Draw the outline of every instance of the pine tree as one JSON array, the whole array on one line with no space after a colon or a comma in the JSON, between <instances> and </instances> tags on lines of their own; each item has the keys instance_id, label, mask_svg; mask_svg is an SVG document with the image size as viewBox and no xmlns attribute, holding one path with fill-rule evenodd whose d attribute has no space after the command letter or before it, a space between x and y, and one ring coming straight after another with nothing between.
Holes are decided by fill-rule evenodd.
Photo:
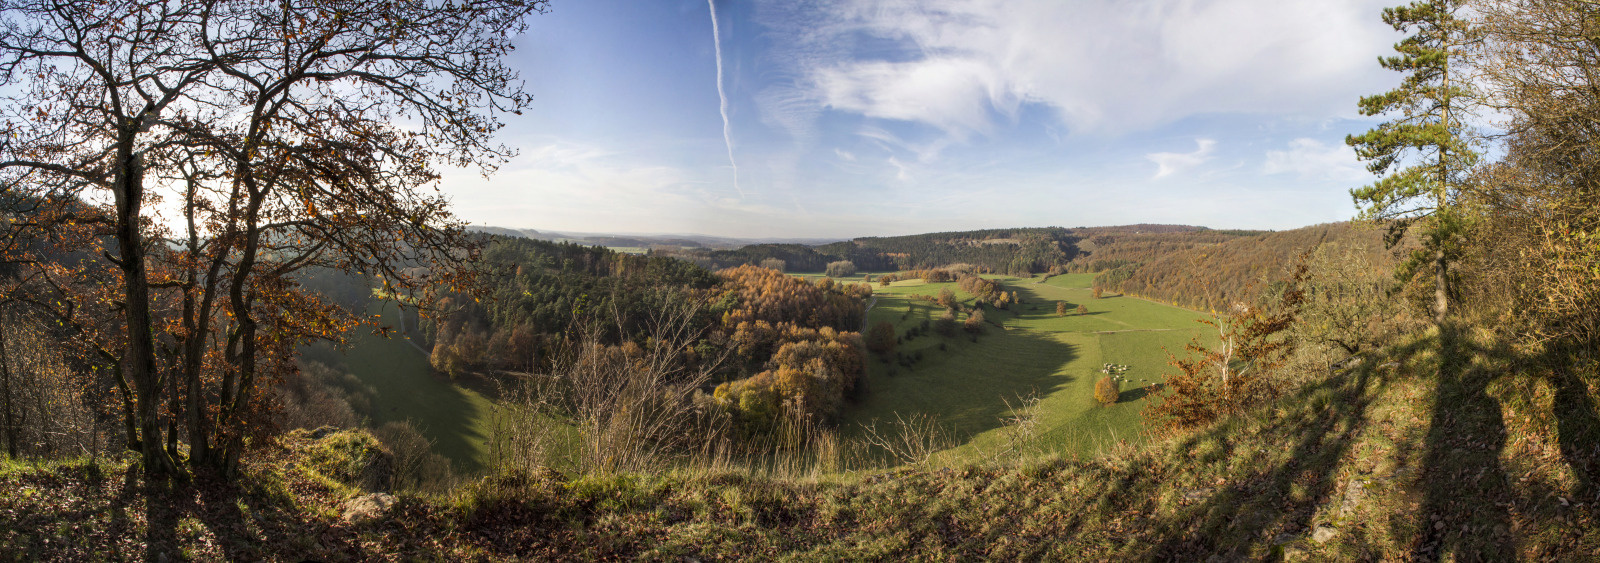
<instances>
[{"instance_id":1,"label":"pine tree","mask_svg":"<svg viewBox=\"0 0 1600 563\"><path fill-rule=\"evenodd\" d=\"M1393 221L1388 241L1393 246L1413 223L1420 223L1424 247L1414 252L1410 259L1397 273L1405 282L1430 262L1435 275L1434 320L1442 323L1450 310L1449 266L1464 219L1456 201L1465 175L1479 158L1463 120L1475 95L1455 63L1462 58L1475 33L1467 21L1456 16L1466 0L1418 0L1408 5L1384 9L1383 20L1398 30L1415 32L1394 46L1399 55L1379 59L1381 67L1408 74L1396 90L1361 98L1359 105L1364 116L1396 114L1395 118L1359 135L1348 136L1346 141L1374 174L1382 176L1377 182L1350 192L1366 220Z\"/></svg>"}]
</instances>

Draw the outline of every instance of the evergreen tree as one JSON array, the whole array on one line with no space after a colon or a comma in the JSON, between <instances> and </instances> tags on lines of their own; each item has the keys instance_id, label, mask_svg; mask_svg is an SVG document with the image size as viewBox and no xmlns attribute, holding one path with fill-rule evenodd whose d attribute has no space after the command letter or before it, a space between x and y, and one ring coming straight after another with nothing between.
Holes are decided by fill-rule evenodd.
<instances>
[{"instance_id":1,"label":"evergreen tree","mask_svg":"<svg viewBox=\"0 0 1600 563\"><path fill-rule=\"evenodd\" d=\"M1349 136L1347 142L1380 180L1351 192L1365 219L1393 221L1388 242L1393 246L1413 223L1420 223L1424 247L1414 252L1410 260L1396 273L1405 282L1430 262L1435 275L1434 320L1441 323L1449 312L1449 266L1464 219L1456 202L1464 177L1477 161L1478 155L1463 120L1475 95L1456 65L1475 35L1468 22L1457 16L1466 0L1418 0L1408 5L1384 9L1383 20L1397 30L1415 32L1394 46L1399 55L1380 58L1381 67L1408 74L1397 89L1360 99L1361 113L1371 116L1392 114L1397 117L1360 135Z\"/></svg>"}]
</instances>

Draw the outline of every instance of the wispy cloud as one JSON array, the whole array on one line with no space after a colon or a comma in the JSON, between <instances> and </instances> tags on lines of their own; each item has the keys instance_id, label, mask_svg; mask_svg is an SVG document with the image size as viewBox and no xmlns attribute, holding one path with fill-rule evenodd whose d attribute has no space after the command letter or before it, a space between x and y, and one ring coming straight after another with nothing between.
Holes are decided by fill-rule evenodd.
<instances>
[{"instance_id":1,"label":"wispy cloud","mask_svg":"<svg viewBox=\"0 0 1600 563\"><path fill-rule=\"evenodd\" d=\"M1307 179L1346 181L1358 181L1369 177L1367 171L1360 165L1353 148L1341 143L1331 146L1311 138L1299 138L1290 142L1287 150L1266 151L1266 158L1262 170L1263 174L1294 174Z\"/></svg>"},{"instance_id":2,"label":"wispy cloud","mask_svg":"<svg viewBox=\"0 0 1600 563\"><path fill-rule=\"evenodd\" d=\"M825 108L876 118L925 123L958 137L990 132L997 118L1015 119L1023 103L1049 106L1070 131L1141 130L1192 115L1221 112L1353 112L1348 82L1353 70L1367 68L1394 38L1375 16L1389 0L1207 0L1130 4L1122 0L819 0L809 10L790 8L768 10L788 19L768 23L778 41L801 45L780 62L794 65L795 85L783 87L787 118L796 116L795 99L805 99ZM791 0L767 0L771 3L796 4Z\"/></svg>"},{"instance_id":3,"label":"wispy cloud","mask_svg":"<svg viewBox=\"0 0 1600 563\"><path fill-rule=\"evenodd\" d=\"M725 91L722 46L720 31L714 0L707 0L711 18L716 64L716 83L720 106L720 112L723 124L723 134L728 154L729 161L733 171L734 179L733 184L742 199L745 195L739 183L737 162L734 157L731 123L729 116L729 100Z\"/></svg>"},{"instance_id":4,"label":"wispy cloud","mask_svg":"<svg viewBox=\"0 0 1600 563\"><path fill-rule=\"evenodd\" d=\"M894 167L897 171L895 176L896 180L903 182L907 182L911 180L910 170L908 166L895 157L889 157L886 162Z\"/></svg>"},{"instance_id":5,"label":"wispy cloud","mask_svg":"<svg viewBox=\"0 0 1600 563\"><path fill-rule=\"evenodd\" d=\"M1154 176L1157 179L1169 176L1189 169L1204 163L1210 159L1217 143L1214 139L1201 138L1196 140L1197 148L1194 152L1184 153L1161 152L1147 154L1145 158L1157 164L1158 168Z\"/></svg>"}]
</instances>

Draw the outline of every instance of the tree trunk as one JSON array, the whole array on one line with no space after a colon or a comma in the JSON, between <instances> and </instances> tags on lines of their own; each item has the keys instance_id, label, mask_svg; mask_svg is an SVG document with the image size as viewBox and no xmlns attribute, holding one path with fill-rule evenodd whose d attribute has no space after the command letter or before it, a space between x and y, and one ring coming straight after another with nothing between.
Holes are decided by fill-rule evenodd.
<instances>
[{"instance_id":1,"label":"tree trunk","mask_svg":"<svg viewBox=\"0 0 1600 563\"><path fill-rule=\"evenodd\" d=\"M7 453L10 458L14 459L18 457L17 437L17 429L14 411L15 407L13 397L11 380L12 380L8 354L6 347L4 325L4 319L0 317L0 394L5 404L4 418Z\"/></svg>"},{"instance_id":2,"label":"tree trunk","mask_svg":"<svg viewBox=\"0 0 1600 563\"><path fill-rule=\"evenodd\" d=\"M144 171L138 156L132 154L132 131L126 132L118 155L123 164L114 187L117 211L118 264L124 276L124 306L127 336L127 346L122 366L134 392L134 421L138 431L136 442L142 455L146 477L163 477L172 473L175 468L164 448L158 405L162 399L161 382L155 366L149 286L139 222L143 191L142 178Z\"/></svg>"},{"instance_id":3,"label":"tree trunk","mask_svg":"<svg viewBox=\"0 0 1600 563\"><path fill-rule=\"evenodd\" d=\"M1445 257L1444 249L1437 249L1434 255L1436 283L1434 309L1435 324L1444 324L1449 312L1448 264Z\"/></svg>"}]
</instances>

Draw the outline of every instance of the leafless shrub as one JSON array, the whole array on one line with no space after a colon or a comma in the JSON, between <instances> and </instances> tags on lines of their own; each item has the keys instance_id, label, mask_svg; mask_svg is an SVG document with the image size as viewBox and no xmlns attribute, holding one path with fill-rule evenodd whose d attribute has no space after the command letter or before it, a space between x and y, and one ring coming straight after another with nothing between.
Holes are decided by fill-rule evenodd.
<instances>
[{"instance_id":1,"label":"leafless shrub","mask_svg":"<svg viewBox=\"0 0 1600 563\"><path fill-rule=\"evenodd\" d=\"M392 485L396 490L438 492L448 491L456 482L449 460L432 451L432 442L426 439L410 422L393 421L378 427L373 433L391 452L393 459Z\"/></svg>"},{"instance_id":2,"label":"leafless shrub","mask_svg":"<svg viewBox=\"0 0 1600 563\"><path fill-rule=\"evenodd\" d=\"M919 465L927 462L934 453L949 448L953 441L948 430L939 422L936 416L922 413L906 416L896 413L894 421L887 423L887 427L880 429L878 419L862 425L863 439L869 445L887 454L902 464Z\"/></svg>"},{"instance_id":3,"label":"leafless shrub","mask_svg":"<svg viewBox=\"0 0 1600 563\"><path fill-rule=\"evenodd\" d=\"M109 417L98 416L93 406L104 400L105 389L95 381L95 375L72 367L63 356L59 341L33 316L14 304L0 305L0 446L4 447L3 453L13 458L47 459L81 455L98 455L112 448L117 433Z\"/></svg>"},{"instance_id":4,"label":"leafless shrub","mask_svg":"<svg viewBox=\"0 0 1600 563\"><path fill-rule=\"evenodd\" d=\"M643 321L644 344L629 342L619 346L605 345L594 326L582 327L548 372L527 379L494 426L491 448L496 459L526 469L564 463L583 473L604 473L654 470L677 463L704 449L704 442L721 434L726 424L725 415L708 409L706 402L694 400L724 358L689 357L688 348L705 335L694 321L702 304L678 299ZM565 442L569 445L558 452L556 446Z\"/></svg>"}]
</instances>

